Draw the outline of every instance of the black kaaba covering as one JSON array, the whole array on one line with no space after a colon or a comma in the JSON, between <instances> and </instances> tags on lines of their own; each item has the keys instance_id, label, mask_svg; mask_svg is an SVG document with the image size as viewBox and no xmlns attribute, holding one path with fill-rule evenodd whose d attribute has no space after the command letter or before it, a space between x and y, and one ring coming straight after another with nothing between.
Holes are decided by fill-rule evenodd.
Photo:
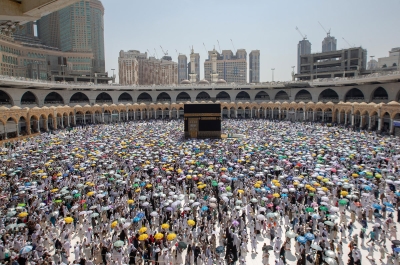
<instances>
[{"instance_id":1,"label":"black kaaba covering","mask_svg":"<svg viewBox=\"0 0 400 265\"><path fill-rule=\"evenodd\" d=\"M184 104L184 111L185 123L184 125L185 137L192 137L196 134L196 138L221 138L221 104ZM189 121L192 120L192 123L197 120L197 133L190 132L194 128L190 129L189 126Z\"/></svg>"}]
</instances>

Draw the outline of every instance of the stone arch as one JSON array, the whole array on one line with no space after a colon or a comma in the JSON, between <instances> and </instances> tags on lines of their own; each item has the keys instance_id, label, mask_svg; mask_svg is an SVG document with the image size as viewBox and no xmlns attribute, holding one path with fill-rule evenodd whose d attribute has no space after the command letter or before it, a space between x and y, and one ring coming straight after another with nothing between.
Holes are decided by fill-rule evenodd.
<instances>
[{"instance_id":1,"label":"stone arch","mask_svg":"<svg viewBox=\"0 0 400 265\"><path fill-rule=\"evenodd\" d=\"M191 99L190 95L186 92L181 92L177 95L176 100L176 102L182 102L191 101Z\"/></svg>"},{"instance_id":2,"label":"stone arch","mask_svg":"<svg viewBox=\"0 0 400 265\"><path fill-rule=\"evenodd\" d=\"M129 93L125 92L121 94L118 98L118 103L123 102L133 102L133 98L132 97Z\"/></svg>"},{"instance_id":3,"label":"stone arch","mask_svg":"<svg viewBox=\"0 0 400 265\"><path fill-rule=\"evenodd\" d=\"M289 96L288 95L285 91L282 90L278 92L275 96L275 100L289 100Z\"/></svg>"},{"instance_id":4,"label":"stone arch","mask_svg":"<svg viewBox=\"0 0 400 265\"><path fill-rule=\"evenodd\" d=\"M145 92L143 92L138 96L137 101L137 102L141 103L142 102L151 102L153 101L151 96L149 96L151 95Z\"/></svg>"},{"instance_id":5,"label":"stone arch","mask_svg":"<svg viewBox=\"0 0 400 265\"><path fill-rule=\"evenodd\" d=\"M370 102L379 103L387 103L388 99L388 94L385 88L384 88L380 86L373 90L370 97Z\"/></svg>"},{"instance_id":6,"label":"stone arch","mask_svg":"<svg viewBox=\"0 0 400 265\"><path fill-rule=\"evenodd\" d=\"M264 91L261 91L257 93L255 97L255 100L270 100L270 98L269 94Z\"/></svg>"},{"instance_id":7,"label":"stone arch","mask_svg":"<svg viewBox=\"0 0 400 265\"><path fill-rule=\"evenodd\" d=\"M113 103L112 97L107 93L105 92L100 93L96 98L96 101L94 102L99 103Z\"/></svg>"},{"instance_id":8,"label":"stone arch","mask_svg":"<svg viewBox=\"0 0 400 265\"><path fill-rule=\"evenodd\" d=\"M58 93L56 92L52 92L47 95L46 96L44 100L44 104L53 104L51 105L60 104L58 105L64 104L64 101L63 97Z\"/></svg>"},{"instance_id":9,"label":"stone arch","mask_svg":"<svg viewBox=\"0 0 400 265\"><path fill-rule=\"evenodd\" d=\"M37 104L39 103L38 99L36 95L30 91L28 91L24 93L21 98L21 105L28 105Z\"/></svg>"},{"instance_id":10,"label":"stone arch","mask_svg":"<svg viewBox=\"0 0 400 265\"><path fill-rule=\"evenodd\" d=\"M157 101L160 102L171 102L171 98L169 94L165 92L161 92L157 97Z\"/></svg>"},{"instance_id":11,"label":"stone arch","mask_svg":"<svg viewBox=\"0 0 400 265\"><path fill-rule=\"evenodd\" d=\"M236 95L235 100L246 101L246 100L250 101L250 96L247 92L243 91L240 92Z\"/></svg>"},{"instance_id":12,"label":"stone arch","mask_svg":"<svg viewBox=\"0 0 400 265\"><path fill-rule=\"evenodd\" d=\"M73 94L70 99L70 103L89 103L89 99L87 95L81 92L77 92Z\"/></svg>"},{"instance_id":13,"label":"stone arch","mask_svg":"<svg viewBox=\"0 0 400 265\"><path fill-rule=\"evenodd\" d=\"M11 97L8 93L2 90L0 90L0 105L14 105L13 99Z\"/></svg>"},{"instance_id":14,"label":"stone arch","mask_svg":"<svg viewBox=\"0 0 400 265\"><path fill-rule=\"evenodd\" d=\"M231 99L230 95L226 92L224 91L219 92L216 96L216 100L219 101L217 100L222 101L231 101Z\"/></svg>"},{"instance_id":15,"label":"stone arch","mask_svg":"<svg viewBox=\"0 0 400 265\"><path fill-rule=\"evenodd\" d=\"M345 99L344 97L345 102L363 102L365 99L363 92L360 89L356 88L351 88L345 95Z\"/></svg>"},{"instance_id":16,"label":"stone arch","mask_svg":"<svg viewBox=\"0 0 400 265\"><path fill-rule=\"evenodd\" d=\"M203 91L199 93L196 97L196 101L206 101L211 100L211 99L210 95L206 92Z\"/></svg>"},{"instance_id":17,"label":"stone arch","mask_svg":"<svg viewBox=\"0 0 400 265\"><path fill-rule=\"evenodd\" d=\"M330 101L335 103L339 102L339 97L337 93L337 92L332 89L329 88L324 90L319 94L318 98L318 102L323 102L325 103Z\"/></svg>"},{"instance_id":18,"label":"stone arch","mask_svg":"<svg viewBox=\"0 0 400 265\"><path fill-rule=\"evenodd\" d=\"M295 96L295 101L304 101L302 102L312 101L312 96L310 92L304 89L303 89L299 91L298 91Z\"/></svg>"}]
</instances>

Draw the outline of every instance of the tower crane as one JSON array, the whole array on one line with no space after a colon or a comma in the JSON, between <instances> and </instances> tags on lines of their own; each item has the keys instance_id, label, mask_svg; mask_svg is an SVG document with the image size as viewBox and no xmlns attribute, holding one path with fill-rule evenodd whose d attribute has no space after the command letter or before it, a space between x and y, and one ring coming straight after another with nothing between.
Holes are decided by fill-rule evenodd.
<instances>
[{"instance_id":1,"label":"tower crane","mask_svg":"<svg viewBox=\"0 0 400 265\"><path fill-rule=\"evenodd\" d=\"M155 53L157 57L156 56L157 60L159 58L155 48L154 49Z\"/></svg>"},{"instance_id":2,"label":"tower crane","mask_svg":"<svg viewBox=\"0 0 400 265\"><path fill-rule=\"evenodd\" d=\"M303 35L297 26L296 29L303 38L303 40L307 39L307 35Z\"/></svg>"},{"instance_id":3,"label":"tower crane","mask_svg":"<svg viewBox=\"0 0 400 265\"><path fill-rule=\"evenodd\" d=\"M326 33L329 38L330 34L331 29L328 30L330 31L326 31L326 30L320 22L318 20L318 22L322 28Z\"/></svg>"},{"instance_id":4,"label":"tower crane","mask_svg":"<svg viewBox=\"0 0 400 265\"><path fill-rule=\"evenodd\" d=\"M179 53L178 53L177 49L175 49L178 57L179 57Z\"/></svg>"},{"instance_id":5,"label":"tower crane","mask_svg":"<svg viewBox=\"0 0 400 265\"><path fill-rule=\"evenodd\" d=\"M349 45L351 44L343 37L341 38L348 44L349 48L355 47L355 45L351 46L353 45Z\"/></svg>"},{"instance_id":6,"label":"tower crane","mask_svg":"<svg viewBox=\"0 0 400 265\"><path fill-rule=\"evenodd\" d=\"M234 50L234 53L236 53L236 50L233 42L232 39L230 39Z\"/></svg>"},{"instance_id":7,"label":"tower crane","mask_svg":"<svg viewBox=\"0 0 400 265\"><path fill-rule=\"evenodd\" d=\"M147 48L147 51L149 55L150 57L151 55L151 54L149 50ZM155 54L153 54L153 57L155 57Z\"/></svg>"},{"instance_id":8,"label":"tower crane","mask_svg":"<svg viewBox=\"0 0 400 265\"><path fill-rule=\"evenodd\" d=\"M220 52L221 53L222 53L219 42L219 40L217 40Z\"/></svg>"},{"instance_id":9,"label":"tower crane","mask_svg":"<svg viewBox=\"0 0 400 265\"><path fill-rule=\"evenodd\" d=\"M168 56L168 50L165 52L160 44L160 47L165 56Z\"/></svg>"}]
</instances>

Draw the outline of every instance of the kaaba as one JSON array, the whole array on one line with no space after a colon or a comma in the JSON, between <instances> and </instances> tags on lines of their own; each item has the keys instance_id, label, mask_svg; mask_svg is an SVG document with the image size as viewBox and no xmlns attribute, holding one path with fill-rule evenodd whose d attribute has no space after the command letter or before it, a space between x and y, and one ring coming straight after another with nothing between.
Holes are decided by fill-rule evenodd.
<instances>
[{"instance_id":1,"label":"kaaba","mask_svg":"<svg viewBox=\"0 0 400 265\"><path fill-rule=\"evenodd\" d=\"M210 138L217 139L221 138L221 104L184 104L184 132L185 138Z\"/></svg>"}]
</instances>

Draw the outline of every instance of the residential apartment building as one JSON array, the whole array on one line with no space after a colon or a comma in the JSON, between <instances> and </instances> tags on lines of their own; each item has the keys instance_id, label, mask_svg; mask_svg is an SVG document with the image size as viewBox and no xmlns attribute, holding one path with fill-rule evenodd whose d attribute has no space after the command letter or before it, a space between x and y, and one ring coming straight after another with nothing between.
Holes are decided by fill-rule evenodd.
<instances>
[{"instance_id":1,"label":"residential apartment building","mask_svg":"<svg viewBox=\"0 0 400 265\"><path fill-rule=\"evenodd\" d=\"M184 80L187 80L188 78L188 65L187 56L183 54L179 54L178 59L178 83L180 83Z\"/></svg>"},{"instance_id":2,"label":"residential apartment building","mask_svg":"<svg viewBox=\"0 0 400 265\"><path fill-rule=\"evenodd\" d=\"M135 85L139 84L139 63L137 58L140 58L140 53L139 51L135 51L129 50L131 51L123 52L125 51L120 51L119 58L118 57L119 73L119 83L123 85ZM147 58L147 53L146 56Z\"/></svg>"}]
</instances>

